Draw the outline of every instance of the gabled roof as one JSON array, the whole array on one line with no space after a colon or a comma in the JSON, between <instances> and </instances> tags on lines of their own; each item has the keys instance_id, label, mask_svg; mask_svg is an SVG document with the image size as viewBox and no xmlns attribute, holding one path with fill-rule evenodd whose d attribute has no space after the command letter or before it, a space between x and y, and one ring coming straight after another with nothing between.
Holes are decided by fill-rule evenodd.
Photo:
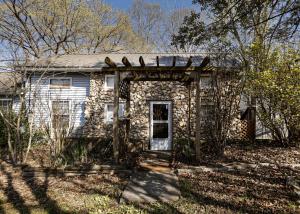
<instances>
[{"instance_id":1,"label":"gabled roof","mask_svg":"<svg viewBox=\"0 0 300 214\"><path fill-rule=\"evenodd\" d=\"M108 67L105 62L105 58L108 57L119 67L125 66L122 62L122 58L126 57L133 66L140 66L139 58L142 56L144 60L146 66L157 66L157 56L159 59L159 66L173 66L173 61L174 55L176 58L176 62L175 66L185 66L191 55L193 58L191 66L199 66L204 58L208 55L207 54L199 53L176 53L172 54L168 53L136 53L132 54L120 53L116 53L114 54L87 54L65 55L57 56L38 60L31 63L30 67L68 68L99 68Z\"/></svg>"}]
</instances>

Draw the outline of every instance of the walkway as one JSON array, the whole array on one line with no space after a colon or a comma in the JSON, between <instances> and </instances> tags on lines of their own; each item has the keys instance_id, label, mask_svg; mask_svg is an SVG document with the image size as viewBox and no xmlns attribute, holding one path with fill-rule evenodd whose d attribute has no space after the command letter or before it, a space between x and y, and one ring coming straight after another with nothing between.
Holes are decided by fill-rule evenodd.
<instances>
[{"instance_id":1,"label":"walkway","mask_svg":"<svg viewBox=\"0 0 300 214\"><path fill-rule=\"evenodd\" d=\"M158 201L166 202L170 202L177 201L180 197L180 192L179 188L178 179L169 166L169 162L168 158L162 156L166 154L156 153L152 152L152 153L145 154L146 159L142 161L140 165L141 167L137 172L133 174L121 197L121 202L149 203L152 203Z\"/></svg>"}]
</instances>

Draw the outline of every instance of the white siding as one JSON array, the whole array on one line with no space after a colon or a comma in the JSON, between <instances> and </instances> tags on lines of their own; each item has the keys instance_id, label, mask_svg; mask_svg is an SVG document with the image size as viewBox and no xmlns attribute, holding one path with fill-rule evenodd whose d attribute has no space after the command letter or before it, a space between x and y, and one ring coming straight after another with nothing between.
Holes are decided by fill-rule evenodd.
<instances>
[{"instance_id":1,"label":"white siding","mask_svg":"<svg viewBox=\"0 0 300 214\"><path fill-rule=\"evenodd\" d=\"M50 125L51 117L51 100L68 100L71 102L71 106L70 110L71 114L71 125L75 132L79 132L81 127L84 125L85 121L84 113L85 109L86 100L89 95L90 82L90 78L88 74L81 74L69 73L69 74L51 76L43 77L42 79L40 75L36 75L31 78L31 88L28 94L28 102L30 105L30 112L33 112L33 116L35 117L35 124L40 127L47 125L48 127ZM68 77L72 78L71 85L70 89L49 89L49 79L52 77Z\"/></svg>"}]
</instances>

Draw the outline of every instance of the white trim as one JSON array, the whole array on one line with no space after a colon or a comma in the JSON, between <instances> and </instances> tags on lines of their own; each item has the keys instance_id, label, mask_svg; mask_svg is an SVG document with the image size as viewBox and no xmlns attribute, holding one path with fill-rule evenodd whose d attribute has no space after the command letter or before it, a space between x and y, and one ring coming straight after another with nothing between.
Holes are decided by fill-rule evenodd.
<instances>
[{"instance_id":1,"label":"white trim","mask_svg":"<svg viewBox=\"0 0 300 214\"><path fill-rule=\"evenodd\" d=\"M48 89L51 90L68 90L72 88L73 80L72 82L72 77L48 77ZM68 88L60 87L62 88L51 88L51 85L50 84L52 79L69 79L70 81L70 87Z\"/></svg>"},{"instance_id":2,"label":"white trim","mask_svg":"<svg viewBox=\"0 0 300 214\"><path fill-rule=\"evenodd\" d=\"M150 101L150 149L153 150L171 150L172 148L172 137L173 139L172 132L172 102L170 101ZM164 104L168 105L168 120L158 120L154 121L153 118L153 104ZM155 123L168 123L168 136L167 140L165 139L158 139L158 138L154 140L153 137L153 124ZM158 144L162 143L166 143L168 144L163 146L166 147L162 149L161 147L155 147L154 143Z\"/></svg>"},{"instance_id":3,"label":"white trim","mask_svg":"<svg viewBox=\"0 0 300 214\"><path fill-rule=\"evenodd\" d=\"M109 87L107 84L107 78L111 77L115 78L115 75L105 75L104 82L104 89L107 90L113 90L114 89L114 85L113 87Z\"/></svg>"},{"instance_id":4,"label":"white trim","mask_svg":"<svg viewBox=\"0 0 300 214\"><path fill-rule=\"evenodd\" d=\"M14 99L10 98L0 98L0 101L12 101Z\"/></svg>"},{"instance_id":5,"label":"white trim","mask_svg":"<svg viewBox=\"0 0 300 214\"><path fill-rule=\"evenodd\" d=\"M112 103L104 103L104 123L108 124L112 124L114 122L109 120L108 119L108 113L107 115L108 109L108 105L110 105L114 106L114 104ZM121 115L120 117L120 106L123 106L124 111L123 111L125 114L125 104L124 102L120 102L119 105L119 117L121 118L125 116L126 115Z\"/></svg>"}]
</instances>

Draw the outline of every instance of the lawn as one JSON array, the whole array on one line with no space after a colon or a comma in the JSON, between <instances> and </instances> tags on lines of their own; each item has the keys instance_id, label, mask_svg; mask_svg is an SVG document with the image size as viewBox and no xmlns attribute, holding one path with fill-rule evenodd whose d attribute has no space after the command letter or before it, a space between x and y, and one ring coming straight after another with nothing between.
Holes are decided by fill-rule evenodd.
<instances>
[{"instance_id":1,"label":"lawn","mask_svg":"<svg viewBox=\"0 0 300 214\"><path fill-rule=\"evenodd\" d=\"M291 176L300 177L300 172L281 165L289 163L299 163L299 149L288 149L260 146L231 145L226 148L225 156L216 161L212 161L208 166L240 161L250 163L276 163L279 167L267 166L260 166L256 168L247 170L224 172L202 172L182 174L179 179L182 196L180 200L172 204L158 203L147 205L127 205L118 203L121 193L129 179L125 176L111 175L93 175L77 177L25 177L5 162L1 162L0 183L0 213L300 213L299 207L296 203L296 198L289 186L286 185L286 177Z\"/></svg>"}]
</instances>

